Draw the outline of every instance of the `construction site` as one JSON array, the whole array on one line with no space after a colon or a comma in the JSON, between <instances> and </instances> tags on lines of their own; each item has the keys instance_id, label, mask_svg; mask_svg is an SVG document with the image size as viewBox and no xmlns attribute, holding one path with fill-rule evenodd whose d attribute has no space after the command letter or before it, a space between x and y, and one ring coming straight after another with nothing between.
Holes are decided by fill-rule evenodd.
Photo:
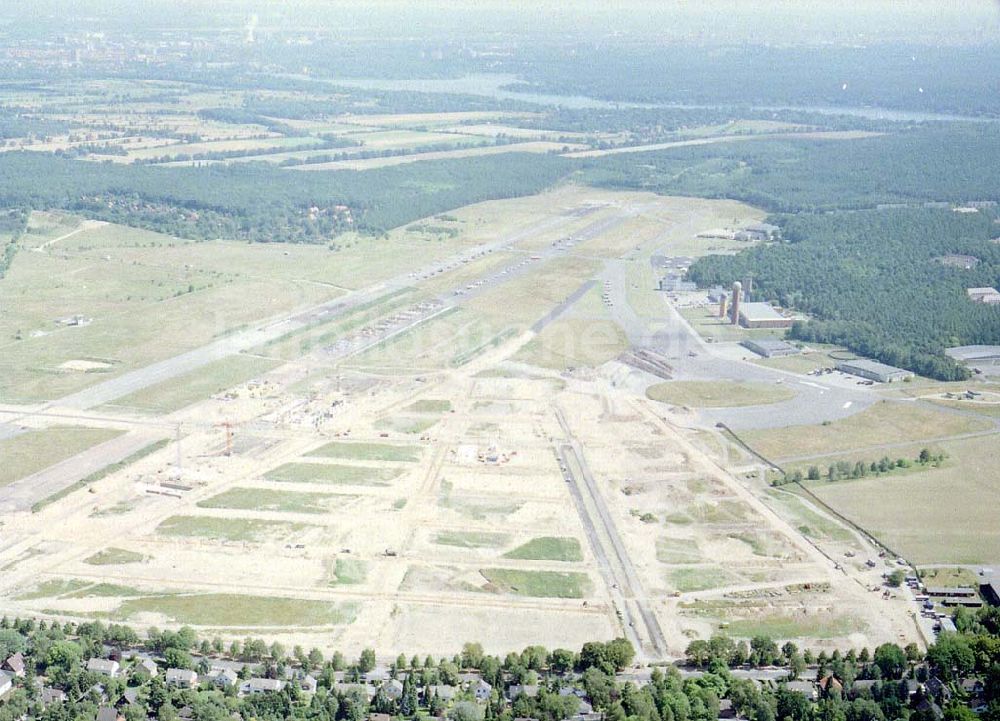
<instances>
[{"instance_id":1,"label":"construction site","mask_svg":"<svg viewBox=\"0 0 1000 721\"><path fill-rule=\"evenodd\" d=\"M178 339L145 356L100 348L102 308L47 308L48 317L82 316L93 322L40 335L8 362L32 368L28 353L44 355L47 368L73 361L56 375L22 376L0 405L0 441L11 464L0 481L0 602L7 613L54 619L98 619L147 627L189 626L225 638L253 636L353 653L372 645L386 653L453 653L470 640L497 654L532 644L576 648L584 641L626 636L648 661L681 657L689 641L723 631L740 638L765 633L820 649L873 647L886 641L927 643L906 596L875 590L890 560L873 541L806 496L771 488L768 463L733 441L719 425L744 431L851 416L877 402L876 390L845 384L820 385L746 359L740 340L713 343L658 289L650 257L690 255L701 233L719 225L760 223L762 212L737 203L567 187L531 198L488 202L455 211L453 239L353 279L350 254L326 278L325 298L311 279L299 296L257 310L257 319L217 320L214 332L185 337L181 317L159 331ZM153 263L139 253L175 253L169 246L139 251L128 243L128 229L94 242L108 227L73 230L75 236L18 257L17 263L90 263L95 253ZM740 407L704 409L654 399L648 388L701 381L789 389L779 401L761 396ZM232 249L225 263L279 264L302 248L250 248L246 262ZM739 286L712 311L717 320L742 330ZM43 343L68 332L82 334L56 351ZM385 243L403 243L407 231L399 228Z\"/></svg>"}]
</instances>

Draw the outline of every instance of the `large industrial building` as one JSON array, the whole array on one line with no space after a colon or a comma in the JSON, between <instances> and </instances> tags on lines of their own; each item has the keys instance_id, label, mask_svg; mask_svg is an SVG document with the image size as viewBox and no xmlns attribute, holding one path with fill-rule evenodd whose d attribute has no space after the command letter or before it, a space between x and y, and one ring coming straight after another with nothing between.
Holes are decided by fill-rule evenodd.
<instances>
[{"instance_id":1,"label":"large industrial building","mask_svg":"<svg viewBox=\"0 0 1000 721\"><path fill-rule=\"evenodd\" d=\"M843 372L877 382L886 383L901 381L914 376L914 372L866 359L839 362L835 368Z\"/></svg>"},{"instance_id":2,"label":"large industrial building","mask_svg":"<svg viewBox=\"0 0 1000 721\"><path fill-rule=\"evenodd\" d=\"M774 338L768 338L766 339L748 339L741 342L742 346L765 358L789 356L798 354L802 351L797 347L782 340Z\"/></svg>"},{"instance_id":3,"label":"large industrial building","mask_svg":"<svg viewBox=\"0 0 1000 721\"><path fill-rule=\"evenodd\" d=\"M991 305L996 305L1000 304L1000 291L992 287L981 287L979 288L967 288L967 295L973 302Z\"/></svg>"},{"instance_id":4,"label":"large industrial building","mask_svg":"<svg viewBox=\"0 0 1000 721\"><path fill-rule=\"evenodd\" d=\"M972 345L949 348L945 351L947 355L964 365L982 370L1000 367L1000 346L992 345Z\"/></svg>"},{"instance_id":5,"label":"large industrial building","mask_svg":"<svg viewBox=\"0 0 1000 721\"><path fill-rule=\"evenodd\" d=\"M740 305L738 309L739 324L747 328L768 328L779 329L790 328L793 323L793 319L781 315L773 306L765 302L748 302Z\"/></svg>"}]
</instances>

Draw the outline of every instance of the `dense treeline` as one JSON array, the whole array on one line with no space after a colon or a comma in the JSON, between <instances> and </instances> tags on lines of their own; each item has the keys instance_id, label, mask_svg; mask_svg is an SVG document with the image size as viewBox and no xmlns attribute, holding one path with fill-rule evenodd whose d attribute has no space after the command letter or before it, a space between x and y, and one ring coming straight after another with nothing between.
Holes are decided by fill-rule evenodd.
<instances>
[{"instance_id":1,"label":"dense treeline","mask_svg":"<svg viewBox=\"0 0 1000 721\"><path fill-rule=\"evenodd\" d=\"M50 136L68 132L72 126L68 122L54 120L37 116L33 114L26 114L15 108L0 108L0 139L22 138L31 136L36 137Z\"/></svg>"},{"instance_id":2,"label":"dense treeline","mask_svg":"<svg viewBox=\"0 0 1000 721\"><path fill-rule=\"evenodd\" d=\"M341 231L352 229L376 233L475 202L533 194L553 184L572 169L572 163L556 156L516 154L433 161L360 171L289 172L265 163L247 163L235 167L216 165L204 168L168 168L73 161L39 153L16 152L0 155L0 207L59 208L96 218L155 230L187 238L206 239L222 237L264 241L320 242Z\"/></svg>"},{"instance_id":3,"label":"dense treeline","mask_svg":"<svg viewBox=\"0 0 1000 721\"><path fill-rule=\"evenodd\" d=\"M937 201L1000 200L1000 175L996 171L996 159L1000 154L1000 123L951 124L861 139L849 140L750 140L637 154L615 155L594 159L586 164L586 178L597 186L645 189L656 192L714 198L735 198L779 213L847 208L870 208L881 204Z\"/></svg>"},{"instance_id":4,"label":"dense treeline","mask_svg":"<svg viewBox=\"0 0 1000 721\"><path fill-rule=\"evenodd\" d=\"M888 209L884 210L777 217L790 243L750 249L734 256L710 256L699 259L690 269L691 278L702 285L725 284L752 274L754 279L753 297L809 313L817 319L794 324L791 334L801 340L841 344L860 354L942 380L967 378L967 371L943 355L944 348L963 344L1000 344L1000 308L970 302L965 288L1000 284L1000 246L988 240L999 231L991 214L984 212L966 214L936 209ZM966 254L981 259L975 269L965 270L946 266L937 259L948 253Z\"/></svg>"},{"instance_id":5,"label":"dense treeline","mask_svg":"<svg viewBox=\"0 0 1000 721\"><path fill-rule=\"evenodd\" d=\"M272 131L288 136L299 136L308 134L287 124L245 109L237 108L205 108L197 112L198 117L207 120L240 125L245 124L254 124L262 126Z\"/></svg>"}]
</instances>

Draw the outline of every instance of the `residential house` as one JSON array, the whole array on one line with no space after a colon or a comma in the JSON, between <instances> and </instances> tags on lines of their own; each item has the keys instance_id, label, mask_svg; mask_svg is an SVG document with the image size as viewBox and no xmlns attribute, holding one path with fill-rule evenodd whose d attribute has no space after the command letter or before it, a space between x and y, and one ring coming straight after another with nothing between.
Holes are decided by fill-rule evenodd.
<instances>
[{"instance_id":1,"label":"residential house","mask_svg":"<svg viewBox=\"0 0 1000 721\"><path fill-rule=\"evenodd\" d=\"M380 693L385 697L391 700L397 700L402 697L403 691L403 684L396 679L390 679L382 684L379 688Z\"/></svg>"},{"instance_id":2,"label":"residential house","mask_svg":"<svg viewBox=\"0 0 1000 721\"><path fill-rule=\"evenodd\" d=\"M165 681L167 685L181 688L192 688L196 686L198 681L198 677L196 672L188 669L168 668L165 677Z\"/></svg>"},{"instance_id":3,"label":"residential house","mask_svg":"<svg viewBox=\"0 0 1000 721\"><path fill-rule=\"evenodd\" d=\"M118 704L119 708L123 704L127 706L135 706L138 702L141 689L140 687L129 687L124 690L122 698Z\"/></svg>"},{"instance_id":4,"label":"residential house","mask_svg":"<svg viewBox=\"0 0 1000 721\"><path fill-rule=\"evenodd\" d=\"M139 659L132 669L132 675L140 677L151 678L157 677L159 672L157 664L149 657Z\"/></svg>"},{"instance_id":5,"label":"residential house","mask_svg":"<svg viewBox=\"0 0 1000 721\"><path fill-rule=\"evenodd\" d=\"M487 701L491 698L492 690L492 686L481 678L473 684L472 689L476 701L481 702Z\"/></svg>"},{"instance_id":6,"label":"residential house","mask_svg":"<svg viewBox=\"0 0 1000 721\"><path fill-rule=\"evenodd\" d=\"M951 689L942 681L936 676L930 676L925 683L925 689L929 697L940 704L947 705L950 701L952 697Z\"/></svg>"},{"instance_id":7,"label":"residential house","mask_svg":"<svg viewBox=\"0 0 1000 721\"><path fill-rule=\"evenodd\" d=\"M429 687L431 695L436 695L441 701L448 702L454 699L457 693L456 687L448 685L434 685Z\"/></svg>"},{"instance_id":8,"label":"residential house","mask_svg":"<svg viewBox=\"0 0 1000 721\"><path fill-rule=\"evenodd\" d=\"M299 680L299 684L302 691L308 694L315 694L318 688L318 682L316 678L309 673Z\"/></svg>"},{"instance_id":9,"label":"residential house","mask_svg":"<svg viewBox=\"0 0 1000 721\"><path fill-rule=\"evenodd\" d=\"M943 718L944 714L940 706L935 701L928 697L923 697L917 705L916 710L922 713L924 718L932 718L938 721Z\"/></svg>"},{"instance_id":10,"label":"residential house","mask_svg":"<svg viewBox=\"0 0 1000 721\"><path fill-rule=\"evenodd\" d=\"M825 697L829 696L835 692L839 694L843 694L843 683L838 677L830 673L829 673L820 678L817 684L821 693Z\"/></svg>"},{"instance_id":11,"label":"residential house","mask_svg":"<svg viewBox=\"0 0 1000 721\"><path fill-rule=\"evenodd\" d=\"M244 693L255 694L281 691L284 688L285 682L277 679L251 678L241 689Z\"/></svg>"},{"instance_id":12,"label":"residential house","mask_svg":"<svg viewBox=\"0 0 1000 721\"><path fill-rule=\"evenodd\" d=\"M124 721L124 717L119 712L116 708L109 706L103 705L98 708L96 715L96 721Z\"/></svg>"},{"instance_id":13,"label":"residential house","mask_svg":"<svg viewBox=\"0 0 1000 721\"><path fill-rule=\"evenodd\" d=\"M120 666L118 662L113 660L98 658L90 658L87 664L86 669L91 672L114 678L118 677L120 670Z\"/></svg>"},{"instance_id":14,"label":"residential house","mask_svg":"<svg viewBox=\"0 0 1000 721\"><path fill-rule=\"evenodd\" d=\"M520 685L516 684L510 686L507 693L509 700L513 701L523 695L529 698L533 698L537 696L539 691L539 685Z\"/></svg>"},{"instance_id":15,"label":"residential house","mask_svg":"<svg viewBox=\"0 0 1000 721\"><path fill-rule=\"evenodd\" d=\"M798 692L804 694L809 700L816 700L818 695L816 684L810 681L790 681L785 684L785 686L788 690Z\"/></svg>"},{"instance_id":16,"label":"residential house","mask_svg":"<svg viewBox=\"0 0 1000 721\"><path fill-rule=\"evenodd\" d=\"M9 657L3 664L0 669L11 672L16 677L23 678L25 675L25 664L23 655L19 652Z\"/></svg>"},{"instance_id":17,"label":"residential house","mask_svg":"<svg viewBox=\"0 0 1000 721\"><path fill-rule=\"evenodd\" d=\"M67 697L64 691L51 687L42 687L39 692L39 700L43 708L52 704L61 703L65 702Z\"/></svg>"},{"instance_id":18,"label":"residential house","mask_svg":"<svg viewBox=\"0 0 1000 721\"><path fill-rule=\"evenodd\" d=\"M354 691L361 691L370 700L375 696L375 688L370 685L358 683L335 682L334 688L338 693L343 694Z\"/></svg>"},{"instance_id":19,"label":"residential house","mask_svg":"<svg viewBox=\"0 0 1000 721\"><path fill-rule=\"evenodd\" d=\"M229 668L216 668L212 669L209 675L212 684L219 688L228 688L234 686L238 683L238 676L236 672Z\"/></svg>"}]
</instances>

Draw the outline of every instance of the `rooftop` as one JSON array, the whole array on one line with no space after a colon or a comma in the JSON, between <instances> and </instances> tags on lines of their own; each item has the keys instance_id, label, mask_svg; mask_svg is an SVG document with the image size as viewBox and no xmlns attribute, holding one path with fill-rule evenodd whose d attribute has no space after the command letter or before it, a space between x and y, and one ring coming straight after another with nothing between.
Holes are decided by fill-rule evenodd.
<instances>
[{"instance_id":1,"label":"rooftop","mask_svg":"<svg viewBox=\"0 0 1000 721\"><path fill-rule=\"evenodd\" d=\"M955 359L961 361L973 361L981 359L988 359L996 357L1000 357L1000 345L971 345L967 346L960 346L947 349L946 354Z\"/></svg>"},{"instance_id":2,"label":"rooftop","mask_svg":"<svg viewBox=\"0 0 1000 721\"><path fill-rule=\"evenodd\" d=\"M798 351L797 347L782 340L775 338L762 338L758 339L746 339L742 344L752 350L758 349L768 352L777 352L793 350Z\"/></svg>"},{"instance_id":3,"label":"rooftop","mask_svg":"<svg viewBox=\"0 0 1000 721\"><path fill-rule=\"evenodd\" d=\"M770 303L762 302L748 302L740 305L740 314L749 320L783 320L786 318L778 312Z\"/></svg>"},{"instance_id":4,"label":"rooftop","mask_svg":"<svg viewBox=\"0 0 1000 721\"><path fill-rule=\"evenodd\" d=\"M845 361L838 364L838 368L851 368L881 374L906 373L910 373L909 371L868 359L855 359L857 360Z\"/></svg>"}]
</instances>

